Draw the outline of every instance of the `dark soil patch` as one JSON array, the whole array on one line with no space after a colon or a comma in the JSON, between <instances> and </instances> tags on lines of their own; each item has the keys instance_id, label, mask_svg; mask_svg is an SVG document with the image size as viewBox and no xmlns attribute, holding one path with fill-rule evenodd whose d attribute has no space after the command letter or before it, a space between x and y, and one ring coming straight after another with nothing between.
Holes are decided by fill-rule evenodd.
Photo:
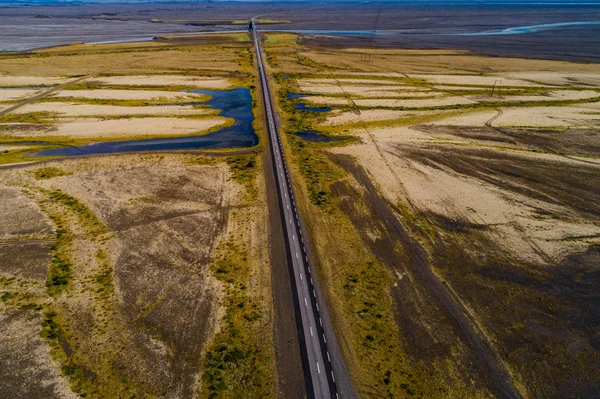
<instances>
[{"instance_id":1,"label":"dark soil patch","mask_svg":"<svg viewBox=\"0 0 600 399\"><path fill-rule=\"evenodd\" d=\"M396 146L397 154L437 169L442 165L462 175L469 176L512 192L555 205L563 206L577 218L581 217L591 220L600 220L600 177L598 166L586 163L562 162L540 157L522 156L513 152L508 152L460 147L453 147L450 157L447 148L414 147Z\"/></svg>"},{"instance_id":2,"label":"dark soil patch","mask_svg":"<svg viewBox=\"0 0 600 399\"><path fill-rule=\"evenodd\" d=\"M466 314L465 310L445 286L444 282L437 278L432 271L427 252L400 222L391 208L379 193L363 169L349 156L329 154L330 158L354 177L364 191L359 191L345 182L334 183L331 188L334 196L338 198L340 206L361 234L363 240L380 262L389 267L392 272L401 273L404 277L398 279L393 294L397 307L397 319L406 350L415 363L428 362L428 369L442 381L450 378L441 370L433 370L445 361L459 362L462 375L467 386L474 384L477 389L488 389L501 398L516 398L520 397L498 357L473 321ZM363 232L377 230L379 238L374 240ZM456 342L464 343L466 350L457 349ZM367 206L364 212L358 204ZM459 350L461 356L455 356Z\"/></svg>"}]
</instances>

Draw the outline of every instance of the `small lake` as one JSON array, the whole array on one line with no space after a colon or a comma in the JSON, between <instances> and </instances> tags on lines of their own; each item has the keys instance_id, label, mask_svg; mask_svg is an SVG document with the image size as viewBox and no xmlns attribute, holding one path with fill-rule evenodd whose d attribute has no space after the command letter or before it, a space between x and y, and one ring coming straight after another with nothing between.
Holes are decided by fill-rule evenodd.
<instances>
[{"instance_id":1,"label":"small lake","mask_svg":"<svg viewBox=\"0 0 600 399\"><path fill-rule=\"evenodd\" d=\"M339 141L343 139L339 137L332 137L326 136L315 131L301 131L296 133L297 136L307 141L318 142L328 142Z\"/></svg>"},{"instance_id":2,"label":"small lake","mask_svg":"<svg viewBox=\"0 0 600 399\"><path fill-rule=\"evenodd\" d=\"M231 90L191 90L190 92L210 95L211 99L205 103L216 109L221 110L221 116L235 119L234 124L211 133L202 135L171 138L163 138L93 143L86 145L44 150L32 155L35 156L73 156L133 152L183 150L230 148L241 148L252 147L258 144L258 138L252 125L254 118L252 111L252 100L250 92L247 88L238 88Z\"/></svg>"}]
</instances>

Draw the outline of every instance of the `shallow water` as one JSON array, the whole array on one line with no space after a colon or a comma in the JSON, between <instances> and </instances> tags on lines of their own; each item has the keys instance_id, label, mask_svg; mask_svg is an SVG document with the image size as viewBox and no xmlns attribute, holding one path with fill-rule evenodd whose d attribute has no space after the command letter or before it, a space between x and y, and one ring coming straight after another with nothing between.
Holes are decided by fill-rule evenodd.
<instances>
[{"instance_id":1,"label":"shallow water","mask_svg":"<svg viewBox=\"0 0 600 399\"><path fill-rule=\"evenodd\" d=\"M303 98L309 96L310 96L310 94L300 93L288 93L287 96L288 99L292 99Z\"/></svg>"},{"instance_id":2,"label":"shallow water","mask_svg":"<svg viewBox=\"0 0 600 399\"><path fill-rule=\"evenodd\" d=\"M334 107L318 107L308 106L304 103L297 103L293 105L297 111L316 112L326 112L331 111ZM311 96L313 94L299 93L288 93L287 96L288 99L295 99L307 97Z\"/></svg>"},{"instance_id":3,"label":"shallow water","mask_svg":"<svg viewBox=\"0 0 600 399\"><path fill-rule=\"evenodd\" d=\"M460 36L481 36L504 35L511 35L528 34L537 32L576 26L600 25L600 21L577 21L575 22L570 22L554 23L533 25L512 27L510 28L496 30L470 33L456 33L451 35Z\"/></svg>"},{"instance_id":4,"label":"shallow water","mask_svg":"<svg viewBox=\"0 0 600 399\"><path fill-rule=\"evenodd\" d=\"M252 125L254 118L252 111L252 100L249 90L244 87L231 90L193 90L194 93L207 94L213 97L206 103L214 108L221 110L221 116L235 118L235 123L231 126L223 128L215 132L203 135L172 138L165 138L92 143L87 145L44 150L32 155L35 156L78 156L83 155L151 151L180 150L227 148L243 148L258 145L258 138Z\"/></svg>"},{"instance_id":5,"label":"shallow water","mask_svg":"<svg viewBox=\"0 0 600 399\"><path fill-rule=\"evenodd\" d=\"M315 142L327 142L338 141L342 140L341 138L337 137L332 137L326 136L315 131L302 131L295 134L299 137L300 137L305 140Z\"/></svg>"},{"instance_id":6,"label":"shallow water","mask_svg":"<svg viewBox=\"0 0 600 399\"><path fill-rule=\"evenodd\" d=\"M297 103L299 104L295 104L295 109L299 111L313 112L317 112L319 113L331 111L334 108L330 107L314 107L308 106L304 103Z\"/></svg>"}]
</instances>

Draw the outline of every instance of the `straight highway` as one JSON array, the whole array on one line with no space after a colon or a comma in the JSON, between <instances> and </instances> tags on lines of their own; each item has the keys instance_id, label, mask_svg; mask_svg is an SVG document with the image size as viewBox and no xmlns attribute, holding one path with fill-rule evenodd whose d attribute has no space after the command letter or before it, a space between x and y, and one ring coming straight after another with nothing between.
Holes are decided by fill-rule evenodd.
<instances>
[{"instance_id":1,"label":"straight highway","mask_svg":"<svg viewBox=\"0 0 600 399\"><path fill-rule=\"evenodd\" d=\"M293 273L292 284L295 296L296 313L300 315L299 335L303 358L305 377L308 395L315 398L342 398L336 384L336 377L332 363L332 356L328 348L327 335L324 326L329 325L323 320L315 287L313 272L310 266L291 183L290 178L281 147L281 143L275 119L275 112L272 103L259 40L253 19L251 25L253 33L258 67L263 95L270 146L274 163L274 171L276 179L280 208L282 213L286 242Z\"/></svg>"}]
</instances>

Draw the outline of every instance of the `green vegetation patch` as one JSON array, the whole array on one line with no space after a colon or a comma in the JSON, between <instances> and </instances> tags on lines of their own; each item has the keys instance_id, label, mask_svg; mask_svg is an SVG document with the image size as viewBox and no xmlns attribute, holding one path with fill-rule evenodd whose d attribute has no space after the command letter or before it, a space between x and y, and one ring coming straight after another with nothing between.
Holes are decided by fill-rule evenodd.
<instances>
[{"instance_id":1,"label":"green vegetation patch","mask_svg":"<svg viewBox=\"0 0 600 399\"><path fill-rule=\"evenodd\" d=\"M258 167L257 163L258 161L256 155L242 155L244 156L229 157L227 160L233 180L245 187L249 199L255 199L257 195L256 179Z\"/></svg>"},{"instance_id":2,"label":"green vegetation patch","mask_svg":"<svg viewBox=\"0 0 600 399\"><path fill-rule=\"evenodd\" d=\"M309 142L297 136L297 132L305 130L313 130L312 125L318 123L318 117L315 113L295 111L295 101L288 98L289 87L285 85L286 80L278 78L284 82L284 86L279 92L278 101L285 120L283 129L293 150L292 155L294 160L306 181L310 199L312 203L332 212L333 207L331 199L329 186L341 177L340 171L328 161L322 149L328 147L345 145L357 139L351 137L339 137L343 140L328 142Z\"/></svg>"},{"instance_id":3,"label":"green vegetation patch","mask_svg":"<svg viewBox=\"0 0 600 399\"><path fill-rule=\"evenodd\" d=\"M112 99L89 98L83 97L49 97L39 100L39 102L48 102L88 104L97 105L129 106L153 106L176 105L204 105L202 104L210 98L207 96L200 96L193 99L180 98L182 99L147 99L146 100L140 99L134 100Z\"/></svg>"},{"instance_id":4,"label":"green vegetation patch","mask_svg":"<svg viewBox=\"0 0 600 399\"><path fill-rule=\"evenodd\" d=\"M0 275L0 302L9 307L14 308L36 310L41 310L45 299L38 294L42 285L39 281L21 279L13 276L11 277Z\"/></svg>"},{"instance_id":5,"label":"green vegetation patch","mask_svg":"<svg viewBox=\"0 0 600 399\"><path fill-rule=\"evenodd\" d=\"M249 279L250 267L246 251L233 241L229 240L217 248L218 256L211 268L216 278L224 284L226 293L224 301L226 312L221 324L221 329L208 349L203 360L203 396L214 398L266 397L271 395L272 381L269 365L272 359L268 356L256 341L256 337L260 335L256 322L263 317L260 305L247 295L247 284Z\"/></svg>"},{"instance_id":6,"label":"green vegetation patch","mask_svg":"<svg viewBox=\"0 0 600 399\"><path fill-rule=\"evenodd\" d=\"M90 236L96 238L100 235L108 232L108 230L92 211L79 201L58 189L51 191L46 191L52 201L57 202L65 206L75 213L76 213L80 222Z\"/></svg>"},{"instance_id":7,"label":"green vegetation patch","mask_svg":"<svg viewBox=\"0 0 600 399\"><path fill-rule=\"evenodd\" d=\"M40 111L41 112L19 113L9 113L0 117L0 123L15 123L38 124L45 124L54 122L56 120L57 114L52 112Z\"/></svg>"},{"instance_id":8,"label":"green vegetation patch","mask_svg":"<svg viewBox=\"0 0 600 399\"><path fill-rule=\"evenodd\" d=\"M298 35L290 33L268 33L264 42L265 45L294 45L297 43Z\"/></svg>"},{"instance_id":9,"label":"green vegetation patch","mask_svg":"<svg viewBox=\"0 0 600 399\"><path fill-rule=\"evenodd\" d=\"M33 176L38 180L43 180L50 179L55 177L66 176L72 175L72 173L63 171L63 170L57 167L45 167L36 170L32 172Z\"/></svg>"}]
</instances>

